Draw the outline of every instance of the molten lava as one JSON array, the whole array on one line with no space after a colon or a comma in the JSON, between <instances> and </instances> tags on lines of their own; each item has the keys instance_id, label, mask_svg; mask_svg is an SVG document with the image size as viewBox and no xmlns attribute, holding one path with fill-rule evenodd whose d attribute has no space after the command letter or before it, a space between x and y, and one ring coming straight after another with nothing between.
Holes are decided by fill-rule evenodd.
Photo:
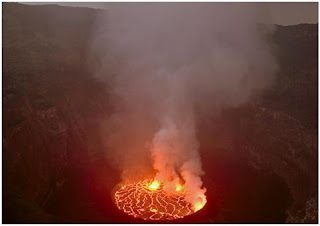
<instances>
[{"instance_id":1,"label":"molten lava","mask_svg":"<svg viewBox=\"0 0 320 226\"><path fill-rule=\"evenodd\" d=\"M159 188L160 184L158 181L154 181L147 187L151 190L155 190Z\"/></svg>"},{"instance_id":2,"label":"molten lava","mask_svg":"<svg viewBox=\"0 0 320 226\"><path fill-rule=\"evenodd\" d=\"M157 181L145 180L136 183L125 185L115 192L115 201L118 208L128 214L134 217L141 218L145 220L171 220L185 217L201 209L205 204L205 202L200 202L193 205L185 200L186 191L183 185L176 183L174 191L168 190L165 185Z\"/></svg>"}]
</instances>

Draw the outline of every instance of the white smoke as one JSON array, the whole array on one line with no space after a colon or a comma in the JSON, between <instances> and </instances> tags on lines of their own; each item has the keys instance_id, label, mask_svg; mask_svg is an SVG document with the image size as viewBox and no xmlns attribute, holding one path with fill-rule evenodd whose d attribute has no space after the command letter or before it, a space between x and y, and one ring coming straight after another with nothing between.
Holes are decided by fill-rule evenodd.
<instances>
[{"instance_id":1,"label":"white smoke","mask_svg":"<svg viewBox=\"0 0 320 226\"><path fill-rule=\"evenodd\" d=\"M196 108L209 110L242 104L269 86L276 68L275 62L264 37L265 33L259 32L257 24L260 11L256 4L222 3L120 3L109 5L107 17L100 20L100 32L96 37L96 46L105 56L105 62L98 73L99 77L106 79L111 85L115 114L108 120L106 137L108 146L113 150L113 159L122 167L124 179L142 177L153 168L156 172L158 180L167 181L182 177L189 194L187 200L194 204L204 197L205 190L201 178L203 174L199 152L199 144L197 140L196 115ZM107 72L113 71L112 77Z\"/></svg>"}]
</instances>

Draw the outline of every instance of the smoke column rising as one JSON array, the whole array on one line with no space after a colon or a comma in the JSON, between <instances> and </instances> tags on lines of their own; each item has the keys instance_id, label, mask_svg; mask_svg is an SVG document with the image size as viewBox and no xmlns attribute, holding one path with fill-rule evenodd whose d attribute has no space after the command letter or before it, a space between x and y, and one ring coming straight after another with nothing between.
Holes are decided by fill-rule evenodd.
<instances>
[{"instance_id":1,"label":"smoke column rising","mask_svg":"<svg viewBox=\"0 0 320 226\"><path fill-rule=\"evenodd\" d=\"M234 106L247 102L251 96L258 94L270 85L276 68L276 64L264 37L265 33L259 32L257 24L261 10L254 4L222 3L114 3L109 5L107 17L99 19L100 32L95 36L95 45L105 56L105 63L97 75L111 83L112 98L115 111L111 118L107 121L103 131L106 137L107 145L113 151L109 154L112 161L122 169L123 180L135 180L146 176L155 171L157 181L183 181L188 191L187 201L195 205L198 202L205 202L205 191L201 178L203 174L199 152L199 144L197 140L196 115L195 106L208 110L217 110L222 107ZM113 69L114 76L105 73Z\"/></svg>"}]
</instances>

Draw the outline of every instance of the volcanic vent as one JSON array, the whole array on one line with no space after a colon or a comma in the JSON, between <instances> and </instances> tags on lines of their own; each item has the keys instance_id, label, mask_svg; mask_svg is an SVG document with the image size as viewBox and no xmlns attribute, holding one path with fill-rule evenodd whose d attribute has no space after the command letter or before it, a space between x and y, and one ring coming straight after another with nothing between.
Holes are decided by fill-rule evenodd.
<instances>
[{"instance_id":1,"label":"volcanic vent","mask_svg":"<svg viewBox=\"0 0 320 226\"><path fill-rule=\"evenodd\" d=\"M206 203L205 199L201 202L195 204L195 206L185 200L185 196L187 192L184 186L179 183L162 184L155 180L153 181L148 179L146 180L121 186L115 193L114 196L117 207L129 215L146 220L172 220L182 218L194 213L202 208Z\"/></svg>"},{"instance_id":2,"label":"volcanic vent","mask_svg":"<svg viewBox=\"0 0 320 226\"><path fill-rule=\"evenodd\" d=\"M270 77L276 69L273 56L256 30L255 13L250 9L239 7L232 8L220 5L212 8L208 5L148 4L113 6L108 15L107 44L98 47L107 46L106 56L116 54L105 62L115 62L114 73L110 73L107 78L114 108L114 112L106 124L106 146L112 159L122 172L121 176L124 181L133 181L137 178L149 178L152 173L156 173L153 181L144 180L131 184L125 184L114 194L118 208L131 216L153 220L165 220L181 218L200 210L206 203L206 189L201 178L204 174L202 167L197 125L204 122L211 123L211 116L218 114L222 109L243 104L252 96L269 86L271 81ZM241 15L230 19L229 14L220 12L230 12L234 15ZM176 189L170 185L178 182ZM230 29L237 23L237 29Z\"/></svg>"}]
</instances>

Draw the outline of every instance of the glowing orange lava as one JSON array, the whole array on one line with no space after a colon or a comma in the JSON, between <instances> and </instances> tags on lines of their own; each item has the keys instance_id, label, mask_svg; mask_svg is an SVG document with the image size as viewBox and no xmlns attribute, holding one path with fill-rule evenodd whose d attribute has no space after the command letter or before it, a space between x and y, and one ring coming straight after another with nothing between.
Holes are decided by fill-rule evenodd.
<instances>
[{"instance_id":1,"label":"glowing orange lava","mask_svg":"<svg viewBox=\"0 0 320 226\"><path fill-rule=\"evenodd\" d=\"M128 214L134 217L141 218L145 220L171 220L175 219L182 218L195 212L202 208L204 204L197 205L193 206L185 200L185 191L182 185L178 184L175 187L175 192L170 192L166 190L165 185L160 183L156 181L149 180L145 180L136 183L125 185L115 192L115 201L118 208Z\"/></svg>"}]
</instances>

